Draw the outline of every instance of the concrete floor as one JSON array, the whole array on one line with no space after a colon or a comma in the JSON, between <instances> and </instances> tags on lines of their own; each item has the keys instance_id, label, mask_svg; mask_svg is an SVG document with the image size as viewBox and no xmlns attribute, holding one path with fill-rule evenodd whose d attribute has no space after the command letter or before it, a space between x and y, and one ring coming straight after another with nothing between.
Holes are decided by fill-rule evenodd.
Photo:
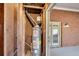
<instances>
[{"instance_id":1,"label":"concrete floor","mask_svg":"<svg viewBox=\"0 0 79 59\"><path fill-rule=\"evenodd\" d=\"M79 46L75 46L71 47L67 47L57 48L51 48L50 52L50 56L79 56Z\"/></svg>"}]
</instances>

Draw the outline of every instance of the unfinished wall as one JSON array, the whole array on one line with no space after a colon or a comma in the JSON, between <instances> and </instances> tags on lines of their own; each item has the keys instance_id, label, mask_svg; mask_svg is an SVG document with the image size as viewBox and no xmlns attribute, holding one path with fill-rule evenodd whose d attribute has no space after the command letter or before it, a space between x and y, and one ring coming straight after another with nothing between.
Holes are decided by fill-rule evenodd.
<instances>
[{"instance_id":1,"label":"unfinished wall","mask_svg":"<svg viewBox=\"0 0 79 59\"><path fill-rule=\"evenodd\" d=\"M45 18L46 14L46 9L47 9L45 5L44 8L40 13L41 18L42 16L41 24L42 22L42 27L41 25L42 29L42 36L41 34L42 38L42 42L40 43L42 43L41 47L42 45L41 51L42 49L41 53L42 51L42 56L46 55L46 16ZM26 41L29 42L30 41L31 43L32 37L32 26L31 25L27 20L26 18ZM37 17L39 14L31 14L31 15L35 20L36 22ZM26 49L27 49L27 48L26 47Z\"/></svg>"},{"instance_id":2,"label":"unfinished wall","mask_svg":"<svg viewBox=\"0 0 79 59\"><path fill-rule=\"evenodd\" d=\"M61 21L62 23L62 46L78 46L79 44L79 13L77 12L61 11L62 10L52 10L51 14L50 18L51 16L51 21ZM65 23L68 23L69 27L68 28L64 27Z\"/></svg>"},{"instance_id":3,"label":"unfinished wall","mask_svg":"<svg viewBox=\"0 0 79 59\"><path fill-rule=\"evenodd\" d=\"M24 48L25 44L24 46L25 42L25 15L23 9L23 5L22 4L18 4L14 3L16 4L12 3L14 4L10 3L12 4L8 3L9 4L5 3L4 6L4 55L13 56L14 55L21 56L25 55L24 52Z\"/></svg>"},{"instance_id":4,"label":"unfinished wall","mask_svg":"<svg viewBox=\"0 0 79 59\"><path fill-rule=\"evenodd\" d=\"M25 27L26 25L25 30L25 42L26 42L31 45L32 41L31 42L32 38L32 27L27 18L26 16L26 23ZM30 51L30 46L29 48L26 44L25 46L25 52L26 54L29 49Z\"/></svg>"},{"instance_id":5,"label":"unfinished wall","mask_svg":"<svg viewBox=\"0 0 79 59\"><path fill-rule=\"evenodd\" d=\"M26 38L26 42L31 45L32 41L32 34L33 30L32 32L33 27L32 26L28 20L27 16L26 18L26 32L25 36ZM36 22L37 19L37 16L40 14L34 14L30 13L30 14ZM29 49L30 51L30 47L28 47L27 44L25 48L26 54Z\"/></svg>"},{"instance_id":6,"label":"unfinished wall","mask_svg":"<svg viewBox=\"0 0 79 59\"><path fill-rule=\"evenodd\" d=\"M4 54L4 4L2 3L0 3L0 56L3 56Z\"/></svg>"},{"instance_id":7,"label":"unfinished wall","mask_svg":"<svg viewBox=\"0 0 79 59\"><path fill-rule=\"evenodd\" d=\"M14 4L4 4L4 55L13 55L14 51Z\"/></svg>"}]
</instances>

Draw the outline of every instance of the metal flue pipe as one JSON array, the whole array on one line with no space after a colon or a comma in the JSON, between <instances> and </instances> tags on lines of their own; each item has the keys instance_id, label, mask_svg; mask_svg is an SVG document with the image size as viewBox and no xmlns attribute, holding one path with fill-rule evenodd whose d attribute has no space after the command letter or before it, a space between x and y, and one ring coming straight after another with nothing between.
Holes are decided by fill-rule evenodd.
<instances>
[{"instance_id":1,"label":"metal flue pipe","mask_svg":"<svg viewBox=\"0 0 79 59\"><path fill-rule=\"evenodd\" d=\"M38 24L36 22L32 17L27 11L26 9L25 12L29 18L29 20L30 20L32 24L33 22L36 26Z\"/></svg>"}]
</instances>

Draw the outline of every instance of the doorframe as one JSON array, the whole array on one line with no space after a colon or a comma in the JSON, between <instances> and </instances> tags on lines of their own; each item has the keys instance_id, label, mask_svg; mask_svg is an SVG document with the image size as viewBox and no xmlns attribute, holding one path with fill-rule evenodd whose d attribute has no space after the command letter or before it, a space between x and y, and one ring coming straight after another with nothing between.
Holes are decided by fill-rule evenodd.
<instances>
[{"instance_id":1,"label":"doorframe","mask_svg":"<svg viewBox=\"0 0 79 59\"><path fill-rule=\"evenodd\" d=\"M53 7L55 4L56 3L53 3L49 4L49 5L46 11L46 56L50 56L50 51L49 53L50 48L48 51L48 45L49 35L48 37L49 31L49 27L50 17L50 13L53 8Z\"/></svg>"}]
</instances>

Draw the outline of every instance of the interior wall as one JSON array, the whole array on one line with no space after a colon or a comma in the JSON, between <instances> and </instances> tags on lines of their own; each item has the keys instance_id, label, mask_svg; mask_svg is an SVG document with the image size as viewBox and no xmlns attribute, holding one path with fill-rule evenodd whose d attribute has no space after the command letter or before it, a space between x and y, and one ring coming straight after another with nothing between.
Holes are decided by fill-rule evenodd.
<instances>
[{"instance_id":1,"label":"interior wall","mask_svg":"<svg viewBox=\"0 0 79 59\"><path fill-rule=\"evenodd\" d=\"M4 4L2 3L0 3L0 56L3 56L4 54Z\"/></svg>"},{"instance_id":2,"label":"interior wall","mask_svg":"<svg viewBox=\"0 0 79 59\"><path fill-rule=\"evenodd\" d=\"M50 18L51 16L51 20L49 21L58 21L56 22L61 21L62 25L62 32L61 30L62 34L61 32L62 36L62 41L61 39L62 43L62 47L67 46L78 46L79 44L79 12L72 12L68 11L56 10L52 10L50 16L51 14ZM68 23L69 27L65 27L65 24Z\"/></svg>"},{"instance_id":3,"label":"interior wall","mask_svg":"<svg viewBox=\"0 0 79 59\"><path fill-rule=\"evenodd\" d=\"M32 26L28 20L27 16L26 19L26 42L27 40L29 44L29 40L31 43L32 35L32 31L33 27ZM30 14L33 18L36 22L37 16L40 14Z\"/></svg>"}]
</instances>

